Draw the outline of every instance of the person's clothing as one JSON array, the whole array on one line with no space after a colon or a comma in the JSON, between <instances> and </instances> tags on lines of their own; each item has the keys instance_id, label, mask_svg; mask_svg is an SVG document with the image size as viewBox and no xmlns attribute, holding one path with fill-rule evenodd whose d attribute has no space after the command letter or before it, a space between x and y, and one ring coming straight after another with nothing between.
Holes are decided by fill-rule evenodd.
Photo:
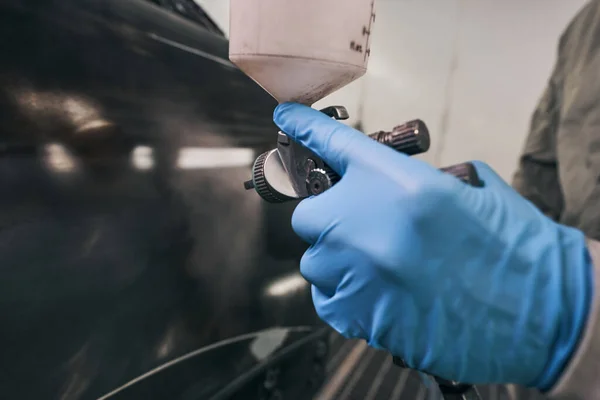
<instances>
[{"instance_id":1,"label":"person's clothing","mask_svg":"<svg viewBox=\"0 0 600 400\"><path fill-rule=\"evenodd\" d=\"M557 222L580 229L590 238L600 241L600 1L595 0L588 3L576 16L561 36L558 47L556 64L544 93L532 117L530 129L513 183L514 188Z\"/></svg>"},{"instance_id":2,"label":"person's clothing","mask_svg":"<svg viewBox=\"0 0 600 400\"><path fill-rule=\"evenodd\" d=\"M530 130L513 182L513 187L555 221L580 229L590 238L588 246L595 265L593 305L579 346L559 380L547 395L551 400L576 399L600 399L600 305L600 1L594 0L586 4L571 22L560 38L554 70L532 118Z\"/></svg>"},{"instance_id":3,"label":"person's clothing","mask_svg":"<svg viewBox=\"0 0 600 400\"><path fill-rule=\"evenodd\" d=\"M580 338L580 343L568 366L563 372L561 377L548 394L550 400L589 400L600 399L600 297L597 293L600 293L600 242L590 240L588 246L590 253L595 265L595 294L584 335Z\"/></svg>"}]
</instances>

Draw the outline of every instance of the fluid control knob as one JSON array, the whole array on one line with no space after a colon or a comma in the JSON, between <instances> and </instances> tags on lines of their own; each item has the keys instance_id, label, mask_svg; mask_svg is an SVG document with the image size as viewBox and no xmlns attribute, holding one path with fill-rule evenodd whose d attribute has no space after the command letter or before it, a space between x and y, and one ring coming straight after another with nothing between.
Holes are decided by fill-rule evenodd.
<instances>
[{"instance_id":1,"label":"fluid control knob","mask_svg":"<svg viewBox=\"0 0 600 400\"><path fill-rule=\"evenodd\" d=\"M428 151L430 147L430 136L427 127L423 121L416 119L396 127L390 132L382 131L369 135L373 139L400 152L410 156L424 153Z\"/></svg>"},{"instance_id":2,"label":"fluid control knob","mask_svg":"<svg viewBox=\"0 0 600 400\"><path fill-rule=\"evenodd\" d=\"M380 143L392 148L398 152L411 156L421 154L427 152L430 147L430 136L426 125L422 120L416 119L395 127L392 131L388 132L384 131L380 131L368 136ZM332 171L335 176L336 181L341 178Z\"/></svg>"}]
</instances>

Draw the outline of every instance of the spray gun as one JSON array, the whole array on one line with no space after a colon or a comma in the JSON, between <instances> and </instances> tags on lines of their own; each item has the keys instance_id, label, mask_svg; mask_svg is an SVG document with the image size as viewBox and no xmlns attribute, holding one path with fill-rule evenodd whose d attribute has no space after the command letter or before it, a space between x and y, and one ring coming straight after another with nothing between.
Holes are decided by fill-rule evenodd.
<instances>
[{"instance_id":1,"label":"spray gun","mask_svg":"<svg viewBox=\"0 0 600 400\"><path fill-rule=\"evenodd\" d=\"M230 40L229 59L279 102L294 102L311 106L321 99L361 77L366 73L370 53L371 33L376 17L374 0L230 0ZM259 155L252 168L252 179L243 184L247 190L253 189L267 202L280 203L319 195L333 186L340 178L327 164L311 151L290 138L283 132L278 132L277 148ZM373 139L406 155L416 155L426 152L430 146L430 135L422 120L413 120L398 126L390 131L383 131L368 135ZM475 400L480 398L474 386L433 378L446 400ZM465 163L442 169L470 185L480 186L481 182L473 165ZM333 105L320 111L337 120L345 120L349 117L346 108ZM394 357L394 363L401 367L408 367L400 358Z\"/></svg>"},{"instance_id":2,"label":"spray gun","mask_svg":"<svg viewBox=\"0 0 600 400\"><path fill-rule=\"evenodd\" d=\"M319 195L333 186L341 178L326 163L308 149L292 140L284 132L278 132L277 148L262 154L256 159L252 169L252 179L243 184L247 190L254 189L265 200L272 203L279 203ZM370 135L370 138L390 147L399 152L410 156L427 152L430 146L430 136L427 127L423 121L417 119L398 126L390 131L380 131ZM470 163L465 163L441 169L442 171L453 175L468 184L475 186L481 185L474 166ZM337 120L343 120L348 118L348 114L344 106L331 106L320 111Z\"/></svg>"}]
</instances>

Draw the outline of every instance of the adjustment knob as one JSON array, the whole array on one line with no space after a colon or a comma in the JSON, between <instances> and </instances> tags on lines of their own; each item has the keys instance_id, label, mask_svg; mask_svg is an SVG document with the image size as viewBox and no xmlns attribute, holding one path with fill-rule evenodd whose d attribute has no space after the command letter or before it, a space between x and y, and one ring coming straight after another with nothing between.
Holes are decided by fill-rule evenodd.
<instances>
[{"instance_id":1,"label":"adjustment knob","mask_svg":"<svg viewBox=\"0 0 600 400\"><path fill-rule=\"evenodd\" d=\"M320 194L332 187L340 179L338 175L327 166L322 169L314 169L310 171L308 175L306 180L306 184L307 190L310 195L315 196Z\"/></svg>"},{"instance_id":2,"label":"adjustment knob","mask_svg":"<svg viewBox=\"0 0 600 400\"><path fill-rule=\"evenodd\" d=\"M266 201L272 203L282 203L293 199L293 189L290 188L287 176L281 166L281 162L277 153L274 149L260 155L256 160L252 169L252 179L244 183L245 190L253 189Z\"/></svg>"},{"instance_id":3,"label":"adjustment knob","mask_svg":"<svg viewBox=\"0 0 600 400\"><path fill-rule=\"evenodd\" d=\"M268 156L270 152L265 152L258 157L255 162L252 171L252 179L253 187L260 196L265 200L272 203L280 203L286 200L278 197L274 192L268 183L265 177L265 163Z\"/></svg>"},{"instance_id":4,"label":"adjustment knob","mask_svg":"<svg viewBox=\"0 0 600 400\"><path fill-rule=\"evenodd\" d=\"M381 131L370 135L369 136L380 143L390 147L397 151L410 156L424 153L428 151L430 147L430 137L428 129L423 121L416 119L396 127L390 132Z\"/></svg>"}]
</instances>

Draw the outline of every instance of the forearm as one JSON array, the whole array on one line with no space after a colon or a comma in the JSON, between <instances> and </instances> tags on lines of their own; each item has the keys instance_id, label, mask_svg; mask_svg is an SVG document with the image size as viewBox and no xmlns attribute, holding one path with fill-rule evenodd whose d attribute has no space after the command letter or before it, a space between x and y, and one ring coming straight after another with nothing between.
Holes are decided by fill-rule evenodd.
<instances>
[{"instance_id":1,"label":"forearm","mask_svg":"<svg viewBox=\"0 0 600 400\"><path fill-rule=\"evenodd\" d=\"M550 400L587 400L600 398L600 379L598 379L598 372L600 365L600 241L588 240L588 247L594 267L593 278L593 297L586 325L584 329L577 349L565 369L561 377L547 395Z\"/></svg>"}]
</instances>

